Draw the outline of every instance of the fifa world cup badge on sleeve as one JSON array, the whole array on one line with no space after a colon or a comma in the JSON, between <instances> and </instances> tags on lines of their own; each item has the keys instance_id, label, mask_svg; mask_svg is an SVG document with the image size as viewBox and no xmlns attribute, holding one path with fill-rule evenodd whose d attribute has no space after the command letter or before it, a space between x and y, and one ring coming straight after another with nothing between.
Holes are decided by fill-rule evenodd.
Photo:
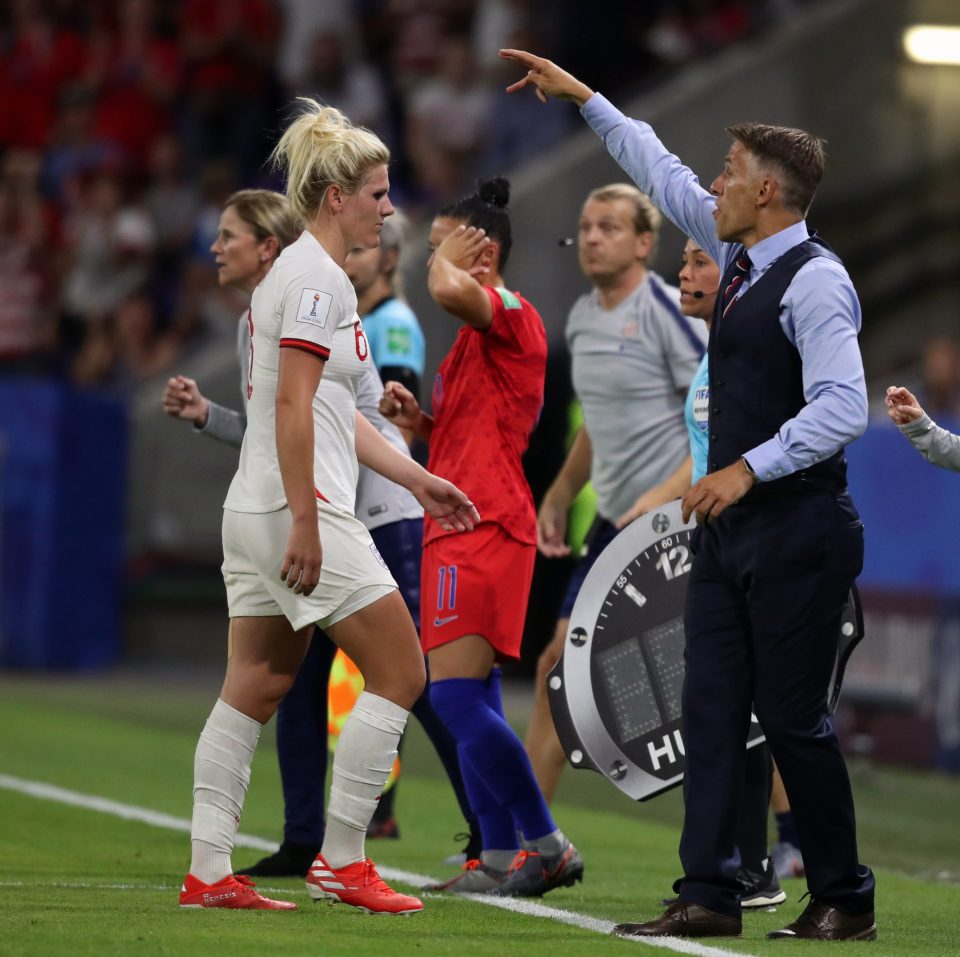
<instances>
[{"instance_id":1,"label":"fifa world cup badge on sleeve","mask_svg":"<svg viewBox=\"0 0 960 957\"><path fill-rule=\"evenodd\" d=\"M326 327L329 312L333 299L331 294L316 289L304 288L301 294L297 315L297 321L314 325L322 329Z\"/></svg>"}]
</instances>

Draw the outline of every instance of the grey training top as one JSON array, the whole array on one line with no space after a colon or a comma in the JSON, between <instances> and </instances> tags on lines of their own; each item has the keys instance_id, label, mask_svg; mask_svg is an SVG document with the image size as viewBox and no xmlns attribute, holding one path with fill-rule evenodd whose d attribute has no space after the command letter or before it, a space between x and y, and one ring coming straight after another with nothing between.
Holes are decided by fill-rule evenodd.
<instances>
[{"instance_id":1,"label":"grey training top","mask_svg":"<svg viewBox=\"0 0 960 957\"><path fill-rule=\"evenodd\" d=\"M246 425L247 385L249 362L250 336L247 315L245 312L238 323L237 342L238 359L241 374L240 385L244 412L239 412L211 401L208 404L208 419L203 427L193 426L196 433L204 434L237 447L241 446Z\"/></svg>"},{"instance_id":2,"label":"grey training top","mask_svg":"<svg viewBox=\"0 0 960 957\"><path fill-rule=\"evenodd\" d=\"M359 471L355 514L368 530L404 519L423 518L423 509L408 490L361 465ZM358 387L357 408L392 446L409 457L409 450L400 430L379 413L379 401L383 391L383 385L372 360ZM237 411L209 401L207 423L201 428L194 427L194 431L239 447L242 443L246 422L246 413ZM244 410L247 402L247 384L250 349L249 324L245 313L239 321L237 343L238 359L241 372L240 384Z\"/></svg>"},{"instance_id":3,"label":"grey training top","mask_svg":"<svg viewBox=\"0 0 960 957\"><path fill-rule=\"evenodd\" d=\"M951 470L960 471L960 436L936 425L927 414L923 414L920 418L913 422L898 426L901 431L929 463Z\"/></svg>"},{"instance_id":4,"label":"grey training top","mask_svg":"<svg viewBox=\"0 0 960 957\"><path fill-rule=\"evenodd\" d=\"M665 479L682 463L689 451L684 415L684 400L706 348L707 324L683 316L679 309L679 291L648 270L644 281L620 304L609 311L601 307L596 289L581 297L570 312L566 334L572 357L573 384L582 404L585 424L593 449L591 476L598 497L598 513L612 522L632 506L636 498Z\"/></svg>"}]
</instances>

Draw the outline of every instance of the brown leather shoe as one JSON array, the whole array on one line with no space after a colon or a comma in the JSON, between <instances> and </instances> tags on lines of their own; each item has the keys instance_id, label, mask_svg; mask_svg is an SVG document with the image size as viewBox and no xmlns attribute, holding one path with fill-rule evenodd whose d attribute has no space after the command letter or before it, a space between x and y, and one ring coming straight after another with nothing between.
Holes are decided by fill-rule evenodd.
<instances>
[{"instance_id":1,"label":"brown leather shoe","mask_svg":"<svg viewBox=\"0 0 960 957\"><path fill-rule=\"evenodd\" d=\"M857 915L848 914L829 904L812 899L800 916L792 923L781 929L767 933L767 939L774 939L849 940L877 940L877 930L873 911Z\"/></svg>"},{"instance_id":2,"label":"brown leather shoe","mask_svg":"<svg viewBox=\"0 0 960 957\"><path fill-rule=\"evenodd\" d=\"M742 922L739 917L733 917L706 909L696 904L677 901L668 907L661 917L645 923L627 923L617 924L612 933L624 937L645 937L660 936L685 937L741 936Z\"/></svg>"}]
</instances>

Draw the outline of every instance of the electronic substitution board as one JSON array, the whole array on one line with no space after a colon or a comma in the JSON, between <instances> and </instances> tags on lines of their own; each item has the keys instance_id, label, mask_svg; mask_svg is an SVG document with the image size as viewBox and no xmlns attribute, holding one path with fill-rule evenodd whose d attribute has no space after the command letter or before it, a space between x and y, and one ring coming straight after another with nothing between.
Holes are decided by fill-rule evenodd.
<instances>
[{"instance_id":1,"label":"electronic substitution board","mask_svg":"<svg viewBox=\"0 0 960 957\"><path fill-rule=\"evenodd\" d=\"M548 695L557 732L571 765L600 772L633 800L646 800L682 782L686 755L681 732L681 698L684 675L684 639L683 610L692 558L690 540L696 521L683 522L679 500L637 519L619 534L600 555L585 579L572 612L563 654L548 676ZM840 649L827 698L831 710L835 709L846 660L863 633L862 616L854 588L843 615ZM746 747L763 742L763 731L752 715Z\"/></svg>"}]
</instances>

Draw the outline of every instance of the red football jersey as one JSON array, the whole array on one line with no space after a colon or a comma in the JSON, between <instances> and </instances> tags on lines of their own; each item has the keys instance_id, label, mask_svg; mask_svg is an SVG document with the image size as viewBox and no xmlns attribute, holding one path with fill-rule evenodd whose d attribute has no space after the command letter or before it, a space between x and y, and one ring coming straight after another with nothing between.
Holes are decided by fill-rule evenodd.
<instances>
[{"instance_id":1,"label":"red football jersey","mask_svg":"<svg viewBox=\"0 0 960 957\"><path fill-rule=\"evenodd\" d=\"M493 308L492 324L483 332L463 325L450 351L441 364L434 383L432 399L434 426L430 440L429 471L453 482L472 499L483 521L497 523L518 542L536 544L536 516L531 493L520 462L542 409L547 352L546 333L538 311L522 297L507 290L485 287ZM425 516L425 544L446 534L435 521Z\"/></svg>"}]
</instances>

